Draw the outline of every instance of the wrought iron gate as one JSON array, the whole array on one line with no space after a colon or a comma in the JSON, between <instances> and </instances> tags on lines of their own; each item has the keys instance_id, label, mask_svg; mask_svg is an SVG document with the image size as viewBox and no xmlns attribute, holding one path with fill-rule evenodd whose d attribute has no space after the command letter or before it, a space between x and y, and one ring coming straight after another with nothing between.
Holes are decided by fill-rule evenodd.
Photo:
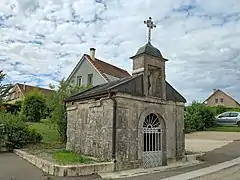
<instances>
[{"instance_id":1,"label":"wrought iron gate","mask_svg":"<svg viewBox=\"0 0 240 180\"><path fill-rule=\"evenodd\" d=\"M152 113L146 117L143 126L143 167L145 168L149 168L159 166L163 165L162 164L162 145L161 126L160 121L156 115Z\"/></svg>"}]
</instances>

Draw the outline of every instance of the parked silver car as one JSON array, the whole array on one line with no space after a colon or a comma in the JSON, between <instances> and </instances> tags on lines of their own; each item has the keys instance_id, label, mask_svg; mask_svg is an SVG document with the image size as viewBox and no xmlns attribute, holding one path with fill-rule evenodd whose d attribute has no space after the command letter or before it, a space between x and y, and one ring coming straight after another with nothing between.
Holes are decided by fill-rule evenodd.
<instances>
[{"instance_id":1,"label":"parked silver car","mask_svg":"<svg viewBox=\"0 0 240 180\"><path fill-rule=\"evenodd\" d=\"M236 125L240 127L240 112L225 112L221 114L220 114L217 116L216 117L217 124L224 125Z\"/></svg>"}]
</instances>

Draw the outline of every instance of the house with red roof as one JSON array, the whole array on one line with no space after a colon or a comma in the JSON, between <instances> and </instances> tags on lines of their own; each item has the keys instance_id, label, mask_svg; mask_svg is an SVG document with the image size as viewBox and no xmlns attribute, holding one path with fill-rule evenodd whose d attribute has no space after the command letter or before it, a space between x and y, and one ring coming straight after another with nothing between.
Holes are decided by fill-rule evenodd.
<instances>
[{"instance_id":1,"label":"house with red roof","mask_svg":"<svg viewBox=\"0 0 240 180\"><path fill-rule=\"evenodd\" d=\"M55 91L48 89L35 86L25 84L24 82L24 84L18 83L16 83L12 89L11 92L10 96L7 98L6 102L10 104L12 104L18 101L21 101L25 95L29 92L34 91L36 89L40 92L45 96L48 96Z\"/></svg>"},{"instance_id":2,"label":"house with red roof","mask_svg":"<svg viewBox=\"0 0 240 180\"><path fill-rule=\"evenodd\" d=\"M84 54L79 61L67 79L68 83L69 81L71 85L80 85L78 86L85 85L90 85L94 86L106 83L117 80L123 78L132 76L127 72L127 71L113 65L101 60L96 58L95 55L95 51L97 51L93 48L90 48L90 54Z\"/></svg>"}]
</instances>

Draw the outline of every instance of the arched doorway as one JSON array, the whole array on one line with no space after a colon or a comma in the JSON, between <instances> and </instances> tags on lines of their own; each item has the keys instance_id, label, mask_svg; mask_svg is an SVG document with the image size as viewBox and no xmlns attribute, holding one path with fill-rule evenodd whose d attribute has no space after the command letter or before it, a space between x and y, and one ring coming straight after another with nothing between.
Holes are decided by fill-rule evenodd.
<instances>
[{"instance_id":1,"label":"arched doorway","mask_svg":"<svg viewBox=\"0 0 240 180\"><path fill-rule=\"evenodd\" d=\"M163 151L164 147L163 146L163 142L165 142L164 131L165 127L163 119L161 119L158 115L154 113L151 113L146 116L142 125L142 134L141 132L142 140L142 158L143 166L144 168L148 168L155 167L163 165Z\"/></svg>"}]
</instances>

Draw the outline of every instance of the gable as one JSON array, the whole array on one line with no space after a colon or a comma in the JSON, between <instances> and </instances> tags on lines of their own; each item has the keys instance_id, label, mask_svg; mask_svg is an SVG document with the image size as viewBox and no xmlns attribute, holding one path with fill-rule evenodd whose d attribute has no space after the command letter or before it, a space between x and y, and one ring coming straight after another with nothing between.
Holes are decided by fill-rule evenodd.
<instances>
[{"instance_id":1,"label":"gable","mask_svg":"<svg viewBox=\"0 0 240 180\"><path fill-rule=\"evenodd\" d=\"M22 94L22 95L26 95L27 93L35 90L36 89L41 93L46 96L51 95L49 94L54 93L54 91L50 89L43 88L35 86L28 85L24 84L26 85L18 83L16 84L20 90Z\"/></svg>"},{"instance_id":2,"label":"gable","mask_svg":"<svg viewBox=\"0 0 240 180\"><path fill-rule=\"evenodd\" d=\"M106 75L117 78L122 78L131 76L127 71L122 69L118 67L101 60L100 60L96 58L94 59L96 60L92 60L92 59L89 55L85 54L85 55L92 64L98 69L101 74L102 72L102 75ZM106 78L108 77L103 76Z\"/></svg>"},{"instance_id":3,"label":"gable","mask_svg":"<svg viewBox=\"0 0 240 180\"><path fill-rule=\"evenodd\" d=\"M221 98L222 97L228 100L229 101L233 102L231 103L236 103L236 101L231 97L223 92L219 90L220 91L218 91L213 94L214 95L210 97L209 100L215 100L215 98Z\"/></svg>"},{"instance_id":4,"label":"gable","mask_svg":"<svg viewBox=\"0 0 240 180\"><path fill-rule=\"evenodd\" d=\"M70 74L67 79L67 81L71 82L72 80L78 76L84 76L82 75L86 76L88 74L94 74L96 77L98 81L100 78L100 82L105 83L107 82L106 78L102 76L100 72L96 68L87 58L86 55L83 55L82 57L74 68L72 72ZM79 72L82 71L83 73Z\"/></svg>"},{"instance_id":5,"label":"gable","mask_svg":"<svg viewBox=\"0 0 240 180\"><path fill-rule=\"evenodd\" d=\"M88 74L93 74L93 84L95 85L104 83L108 82L106 80L92 64L84 57L79 61L79 62L72 73L71 74L68 79L68 81L72 84L76 84L77 76L81 76L82 78L82 84L87 84L87 79Z\"/></svg>"},{"instance_id":6,"label":"gable","mask_svg":"<svg viewBox=\"0 0 240 180\"><path fill-rule=\"evenodd\" d=\"M91 73L95 75L97 77L93 77L96 81L95 85L104 83L120 79L120 78L129 77L131 76L127 71L108 63L100 60L96 58L93 60L89 55L85 54L84 54L69 76L68 75L67 81L71 82L77 76L86 76L86 75ZM90 63L87 65L83 63L85 63ZM81 66L84 66L84 68L81 68ZM89 73L85 72L88 71Z\"/></svg>"},{"instance_id":7,"label":"gable","mask_svg":"<svg viewBox=\"0 0 240 180\"><path fill-rule=\"evenodd\" d=\"M240 105L238 102L229 95L219 89L217 90L210 95L204 102L207 104L209 104L210 102L210 104L215 102L215 99L219 99L223 98L224 100L224 104L225 102L233 104Z\"/></svg>"}]
</instances>

